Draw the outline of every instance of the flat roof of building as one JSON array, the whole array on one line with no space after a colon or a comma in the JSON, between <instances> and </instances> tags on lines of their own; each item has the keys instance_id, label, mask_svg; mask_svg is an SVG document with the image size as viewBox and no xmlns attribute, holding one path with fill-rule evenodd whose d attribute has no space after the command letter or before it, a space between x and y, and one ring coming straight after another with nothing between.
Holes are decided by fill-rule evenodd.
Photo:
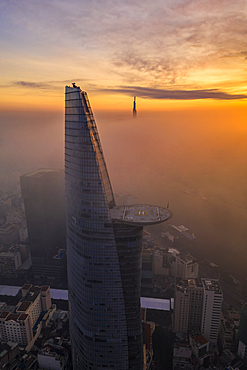
<instances>
[{"instance_id":1,"label":"flat roof of building","mask_svg":"<svg viewBox=\"0 0 247 370\"><path fill-rule=\"evenodd\" d=\"M143 308L154 309L159 310L170 311L170 300L168 299L159 299L155 298L141 297L140 299L141 307Z\"/></svg>"},{"instance_id":2,"label":"flat roof of building","mask_svg":"<svg viewBox=\"0 0 247 370\"><path fill-rule=\"evenodd\" d=\"M179 258L185 262L190 262L194 263L198 262L197 259L188 252L184 253L181 253L179 256Z\"/></svg>"},{"instance_id":3,"label":"flat roof of building","mask_svg":"<svg viewBox=\"0 0 247 370\"><path fill-rule=\"evenodd\" d=\"M43 291L47 291L49 288L49 286L42 286L40 290Z\"/></svg>"},{"instance_id":4,"label":"flat roof of building","mask_svg":"<svg viewBox=\"0 0 247 370\"><path fill-rule=\"evenodd\" d=\"M6 321L8 321L12 320L17 321L18 317L19 319L20 314L17 314L11 313L7 316Z\"/></svg>"},{"instance_id":5,"label":"flat roof of building","mask_svg":"<svg viewBox=\"0 0 247 370\"><path fill-rule=\"evenodd\" d=\"M34 292L31 292L30 294L29 290L26 295L21 299L22 302L27 301L34 302L40 293L40 291L32 293Z\"/></svg>"},{"instance_id":6,"label":"flat roof of building","mask_svg":"<svg viewBox=\"0 0 247 370\"><path fill-rule=\"evenodd\" d=\"M9 314L11 312L7 311L4 311L0 313L0 318L6 318Z\"/></svg>"},{"instance_id":7,"label":"flat roof of building","mask_svg":"<svg viewBox=\"0 0 247 370\"><path fill-rule=\"evenodd\" d=\"M111 217L114 220L116 220L126 224L143 225L143 226L148 225L157 224L166 221L172 217L172 213L169 209L157 206L151 205L141 204L143 205L137 204L137 205L114 207L110 209Z\"/></svg>"},{"instance_id":8,"label":"flat roof of building","mask_svg":"<svg viewBox=\"0 0 247 370\"><path fill-rule=\"evenodd\" d=\"M44 168L37 170L27 174L23 175L23 177L40 177L46 173L51 172L58 172L62 170L60 169L51 169L53 168L47 169L42 169Z\"/></svg>"},{"instance_id":9,"label":"flat roof of building","mask_svg":"<svg viewBox=\"0 0 247 370\"><path fill-rule=\"evenodd\" d=\"M208 343L208 342L203 335L198 335L193 336L193 338L194 342L200 346L200 345L204 345L204 344Z\"/></svg>"},{"instance_id":10,"label":"flat roof of building","mask_svg":"<svg viewBox=\"0 0 247 370\"><path fill-rule=\"evenodd\" d=\"M33 285L31 284L25 284L22 288L22 289L26 290L30 290L28 289Z\"/></svg>"},{"instance_id":11,"label":"flat roof of building","mask_svg":"<svg viewBox=\"0 0 247 370\"><path fill-rule=\"evenodd\" d=\"M0 257L15 257L16 253L17 252L0 252Z\"/></svg>"},{"instance_id":12,"label":"flat roof of building","mask_svg":"<svg viewBox=\"0 0 247 370\"><path fill-rule=\"evenodd\" d=\"M35 286L33 284L29 290L29 292L39 292L41 288L39 286Z\"/></svg>"},{"instance_id":13,"label":"flat roof of building","mask_svg":"<svg viewBox=\"0 0 247 370\"><path fill-rule=\"evenodd\" d=\"M219 281L217 279L201 278L202 283L204 288L209 291L214 291L218 293L222 293L221 286L220 288Z\"/></svg>"},{"instance_id":14,"label":"flat roof of building","mask_svg":"<svg viewBox=\"0 0 247 370\"><path fill-rule=\"evenodd\" d=\"M0 285L0 295L15 296L16 296L19 291L22 288L19 286L12 286L4 285Z\"/></svg>"},{"instance_id":15,"label":"flat roof of building","mask_svg":"<svg viewBox=\"0 0 247 370\"><path fill-rule=\"evenodd\" d=\"M27 314L22 313L19 317L19 320L21 320L25 321L26 319L29 315Z\"/></svg>"},{"instance_id":16,"label":"flat roof of building","mask_svg":"<svg viewBox=\"0 0 247 370\"><path fill-rule=\"evenodd\" d=\"M7 345L9 345L12 349L18 346L18 343L12 342L13 341L9 341L8 340Z\"/></svg>"},{"instance_id":17,"label":"flat roof of building","mask_svg":"<svg viewBox=\"0 0 247 370\"><path fill-rule=\"evenodd\" d=\"M29 307L32 303L29 301L24 301L24 303L23 301L17 311L19 311L17 312L21 311L25 312Z\"/></svg>"}]
</instances>

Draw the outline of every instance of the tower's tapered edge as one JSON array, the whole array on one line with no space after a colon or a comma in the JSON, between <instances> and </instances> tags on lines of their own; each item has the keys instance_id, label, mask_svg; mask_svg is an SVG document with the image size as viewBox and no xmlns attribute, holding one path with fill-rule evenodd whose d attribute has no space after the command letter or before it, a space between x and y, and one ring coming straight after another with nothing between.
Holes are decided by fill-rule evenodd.
<instances>
[{"instance_id":1,"label":"tower's tapered edge","mask_svg":"<svg viewBox=\"0 0 247 370\"><path fill-rule=\"evenodd\" d=\"M145 205L147 204L142 205L138 204L139 205L123 206L118 206L120 207L115 206L110 209L111 218L114 220L119 221L125 224L131 224L137 226L145 226L161 223L168 220L172 217L172 213L169 209L157 206L151 205Z\"/></svg>"},{"instance_id":2,"label":"tower's tapered edge","mask_svg":"<svg viewBox=\"0 0 247 370\"><path fill-rule=\"evenodd\" d=\"M168 209L147 205L139 205L124 207L116 207L114 196L110 181L96 124L87 94L73 83L73 87L66 86L65 93L65 163L67 230L67 248L70 333L72 347L73 369L78 370L100 370L105 369L114 370L143 370L143 334L140 303L141 281L142 251L142 238L143 226L163 222L171 217L171 213Z\"/></svg>"}]
</instances>

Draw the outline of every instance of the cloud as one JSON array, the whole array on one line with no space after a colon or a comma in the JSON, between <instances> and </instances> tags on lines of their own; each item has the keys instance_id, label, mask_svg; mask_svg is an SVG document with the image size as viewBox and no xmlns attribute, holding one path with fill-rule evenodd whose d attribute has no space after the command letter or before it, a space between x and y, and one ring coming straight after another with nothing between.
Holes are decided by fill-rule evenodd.
<instances>
[{"instance_id":1,"label":"cloud","mask_svg":"<svg viewBox=\"0 0 247 370\"><path fill-rule=\"evenodd\" d=\"M162 88L176 84L185 88L196 81L197 86L219 88L227 75L229 81L246 79L246 62L247 4L246 0L168 0L138 0L134 1L106 0L91 0L88 4L87 0L37 0L13 2L5 0L0 4L1 31L3 35L0 46L7 61L4 66L3 75L21 82L19 76L23 74L28 81L35 81L36 76L43 76L47 80L66 79L72 75L80 75L99 81L103 84L122 85L138 85L155 86ZM50 89L45 80L42 85L19 85L26 88ZM212 84L205 75L208 69L208 75L213 71ZM13 73L22 70L26 72L12 77ZM237 58L238 68L230 56ZM11 65L17 60L20 66Z\"/></svg>"},{"instance_id":2,"label":"cloud","mask_svg":"<svg viewBox=\"0 0 247 370\"><path fill-rule=\"evenodd\" d=\"M223 100L246 99L247 95L243 94L231 94L220 91L216 89L194 90L168 90L143 87L135 86L128 87L123 87L125 86L114 89L101 89L102 92L109 93L118 93L125 94L129 96L137 96L141 98L148 99L159 99L182 100L186 100L209 99Z\"/></svg>"},{"instance_id":3,"label":"cloud","mask_svg":"<svg viewBox=\"0 0 247 370\"><path fill-rule=\"evenodd\" d=\"M55 87L45 83L30 82L24 81L16 81L11 83L13 84L12 85L20 87L22 87L34 89L52 89Z\"/></svg>"},{"instance_id":4,"label":"cloud","mask_svg":"<svg viewBox=\"0 0 247 370\"><path fill-rule=\"evenodd\" d=\"M87 83L89 90L91 90L99 93L101 92L111 94L124 94L130 96L137 96L141 98L148 99L155 99L186 100L209 99L223 100L227 100L246 99L247 95L243 94L232 94L221 91L217 89L198 89L190 90L178 89L174 90L170 89L165 89L153 88L138 86L121 86L114 88L103 88L95 84ZM81 82L86 83L84 79L79 78L75 79L58 81L50 81L46 83L25 81L16 81L7 86L12 87L13 85L30 89L48 90L60 90L64 87L64 83L71 84L71 81Z\"/></svg>"},{"instance_id":5,"label":"cloud","mask_svg":"<svg viewBox=\"0 0 247 370\"><path fill-rule=\"evenodd\" d=\"M5 88L14 86L21 87L29 89L48 90L61 90L62 87L63 89L65 84L72 84L75 80L78 84L78 82L87 83L88 80L80 78L74 78L76 79L71 78L73 79L61 80L47 81L41 82L21 81L14 81L7 85L4 85L0 86Z\"/></svg>"}]
</instances>

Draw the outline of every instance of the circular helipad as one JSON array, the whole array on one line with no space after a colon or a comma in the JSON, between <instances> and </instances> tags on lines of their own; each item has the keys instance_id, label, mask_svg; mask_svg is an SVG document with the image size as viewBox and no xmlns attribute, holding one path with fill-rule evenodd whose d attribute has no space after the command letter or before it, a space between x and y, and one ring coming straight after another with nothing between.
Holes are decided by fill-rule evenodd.
<instances>
[{"instance_id":1,"label":"circular helipad","mask_svg":"<svg viewBox=\"0 0 247 370\"><path fill-rule=\"evenodd\" d=\"M135 211L135 215L140 216L144 216L148 215L148 211L142 210L137 210L139 211Z\"/></svg>"},{"instance_id":2,"label":"circular helipad","mask_svg":"<svg viewBox=\"0 0 247 370\"><path fill-rule=\"evenodd\" d=\"M128 224L141 225L148 225L157 224L165 221L172 217L172 213L169 209L157 206L151 205L143 205L137 204L139 205L123 206L118 207L116 206L110 209L111 217L113 220L117 220L124 223Z\"/></svg>"}]
</instances>

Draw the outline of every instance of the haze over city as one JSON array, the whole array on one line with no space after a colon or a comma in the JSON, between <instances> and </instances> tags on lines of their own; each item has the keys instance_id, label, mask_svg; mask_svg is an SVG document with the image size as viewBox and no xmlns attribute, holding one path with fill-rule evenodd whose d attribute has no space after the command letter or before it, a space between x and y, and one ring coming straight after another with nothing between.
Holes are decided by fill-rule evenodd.
<instances>
[{"instance_id":1,"label":"haze over city","mask_svg":"<svg viewBox=\"0 0 247 370\"><path fill-rule=\"evenodd\" d=\"M8 179L40 167L63 167L64 127L64 85L75 81L84 90L88 92L98 125L114 191L127 191L146 199L151 203L170 204L174 214L174 221L183 223L193 231L212 257L220 264L224 252L224 263L229 269L234 262L234 270L244 272L245 258L247 207L246 145L247 141L246 108L246 27L246 2L241 0L235 1L144 1L140 2L100 1L83 2L79 1L2 1L0 5L1 21L1 96L0 107L1 127L1 186L9 185ZM132 99L137 96L137 119L132 120Z\"/></svg>"},{"instance_id":2,"label":"haze over city","mask_svg":"<svg viewBox=\"0 0 247 370\"><path fill-rule=\"evenodd\" d=\"M247 370L247 274L246 270L247 180L247 0L114 0L0 0L0 265L0 368L85 370L96 369L136 370L225 369Z\"/></svg>"}]
</instances>

